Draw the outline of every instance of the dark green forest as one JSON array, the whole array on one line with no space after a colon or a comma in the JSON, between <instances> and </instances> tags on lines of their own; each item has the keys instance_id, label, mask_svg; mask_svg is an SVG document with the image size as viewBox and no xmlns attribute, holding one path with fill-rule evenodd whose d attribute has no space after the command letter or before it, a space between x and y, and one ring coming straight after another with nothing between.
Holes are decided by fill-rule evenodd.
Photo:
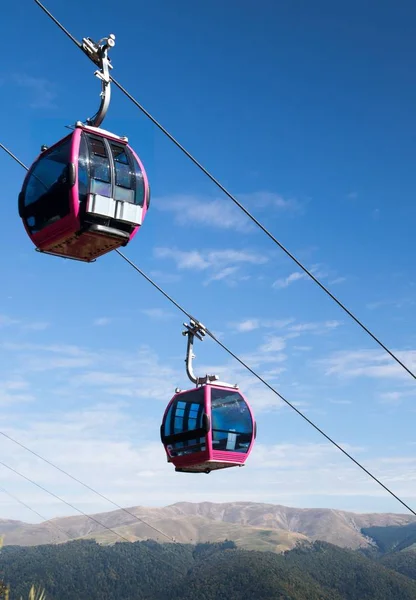
<instances>
[{"instance_id":1,"label":"dark green forest","mask_svg":"<svg viewBox=\"0 0 416 600\"><path fill-rule=\"evenodd\" d=\"M362 529L362 533L367 536L372 538L376 544L379 551L383 553L394 551L401 551L413 545L416 547L416 523L411 523L407 525L395 526L384 526L364 528Z\"/></svg>"},{"instance_id":2,"label":"dark green forest","mask_svg":"<svg viewBox=\"0 0 416 600\"><path fill-rule=\"evenodd\" d=\"M283 554L240 550L230 541L214 544L183 545L179 544L159 544L153 541L129 543L117 543L111 546L102 546L91 540L78 540L59 545L47 545L31 547L5 546L0 553L0 578L11 586L10 600L18 600L27 597L32 583L45 588L47 600L73 600L80 597L89 600L268 600L416 600L416 552L397 552L371 558L356 551L343 549L325 542L317 542L300 546Z\"/></svg>"}]
</instances>

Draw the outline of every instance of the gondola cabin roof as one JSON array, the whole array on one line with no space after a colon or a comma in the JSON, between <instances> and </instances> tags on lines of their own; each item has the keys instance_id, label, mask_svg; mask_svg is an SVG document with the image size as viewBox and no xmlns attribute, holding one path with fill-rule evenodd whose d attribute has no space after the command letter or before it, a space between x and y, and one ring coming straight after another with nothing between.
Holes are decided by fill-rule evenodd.
<instances>
[{"instance_id":1,"label":"gondola cabin roof","mask_svg":"<svg viewBox=\"0 0 416 600\"><path fill-rule=\"evenodd\" d=\"M177 392L168 404L163 417L161 428L161 440L164 445L168 462L172 462L179 472L204 472L237 466L243 466L252 449L256 433L256 424L251 408L239 389L208 383L189 390Z\"/></svg>"}]
</instances>

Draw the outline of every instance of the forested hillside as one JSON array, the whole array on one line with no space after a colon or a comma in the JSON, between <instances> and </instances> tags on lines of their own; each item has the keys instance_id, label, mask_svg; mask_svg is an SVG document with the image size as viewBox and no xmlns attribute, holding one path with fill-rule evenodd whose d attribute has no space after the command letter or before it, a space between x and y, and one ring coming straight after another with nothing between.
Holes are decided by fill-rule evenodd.
<instances>
[{"instance_id":1,"label":"forested hillside","mask_svg":"<svg viewBox=\"0 0 416 600\"><path fill-rule=\"evenodd\" d=\"M380 526L366 527L362 528L362 533L367 536L372 538L376 543L378 548L383 554L392 551L399 551L411 548L413 545L416 549L416 523L410 523L410 524L398 526Z\"/></svg>"},{"instance_id":2,"label":"forested hillside","mask_svg":"<svg viewBox=\"0 0 416 600\"><path fill-rule=\"evenodd\" d=\"M162 545L152 541L130 543L117 543L111 546L98 545L94 540L81 540L59 545L48 545L33 547L4 547L0 555L0 577L12 586L10 600L19 600L26 597L32 583L45 587L48 600L72 600L79 598L94 600L251 600L416 600L416 581L391 569L395 565L364 557L356 551L342 549L325 542L315 542L279 555L269 552L246 551L237 549L234 542L192 545L166 544ZM407 553L410 558L406 568L414 573L416 553ZM398 569L404 573L403 564Z\"/></svg>"}]
</instances>

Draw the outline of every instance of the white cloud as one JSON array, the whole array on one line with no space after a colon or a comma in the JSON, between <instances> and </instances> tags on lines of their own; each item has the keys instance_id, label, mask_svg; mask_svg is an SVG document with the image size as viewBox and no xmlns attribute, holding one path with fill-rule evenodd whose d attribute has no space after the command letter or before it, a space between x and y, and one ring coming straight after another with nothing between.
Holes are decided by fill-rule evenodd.
<instances>
[{"instance_id":1,"label":"white cloud","mask_svg":"<svg viewBox=\"0 0 416 600\"><path fill-rule=\"evenodd\" d=\"M175 283L181 280L181 276L177 274L169 272L166 272L158 270L153 270L150 272L150 276L155 279L157 283Z\"/></svg>"},{"instance_id":2,"label":"white cloud","mask_svg":"<svg viewBox=\"0 0 416 600\"><path fill-rule=\"evenodd\" d=\"M329 402L333 404L340 405L351 405L352 403L352 401L351 400L335 399L330 399Z\"/></svg>"},{"instance_id":3,"label":"white cloud","mask_svg":"<svg viewBox=\"0 0 416 600\"><path fill-rule=\"evenodd\" d=\"M342 321L331 320L319 322L296 323L294 318L275 320L272 319L248 318L241 321L229 323L229 327L236 332L241 333L249 332L260 329L277 330L275 329L284 330L283 334L286 339L294 338L305 333L320 335L327 333L337 328L342 325ZM312 349L308 346L295 346L294 349L305 351Z\"/></svg>"},{"instance_id":4,"label":"white cloud","mask_svg":"<svg viewBox=\"0 0 416 600\"><path fill-rule=\"evenodd\" d=\"M240 322L235 323L231 323L230 326L234 329L239 332L247 332L252 331L257 329L261 326L260 323L261 323L259 319L247 319Z\"/></svg>"},{"instance_id":5,"label":"white cloud","mask_svg":"<svg viewBox=\"0 0 416 600\"><path fill-rule=\"evenodd\" d=\"M312 279L303 271L295 271L286 277L277 279L272 285L272 287L281 289L286 288L290 285L297 281L308 279ZM320 280L324 280L331 276L333 277L333 273L330 273L328 269L323 265L318 263L311 266L308 270L314 277ZM339 283L346 279L342 277L337 277L332 280L332 283Z\"/></svg>"},{"instance_id":6,"label":"white cloud","mask_svg":"<svg viewBox=\"0 0 416 600\"><path fill-rule=\"evenodd\" d=\"M24 328L28 330L39 331L43 331L47 329L50 325L50 323L42 321L34 321L24 326Z\"/></svg>"},{"instance_id":7,"label":"white cloud","mask_svg":"<svg viewBox=\"0 0 416 600\"><path fill-rule=\"evenodd\" d=\"M0 327L5 327L12 326L18 324L19 324L20 321L12 318L6 315L0 315Z\"/></svg>"},{"instance_id":8,"label":"white cloud","mask_svg":"<svg viewBox=\"0 0 416 600\"><path fill-rule=\"evenodd\" d=\"M50 323L43 321L37 321L23 320L14 318L7 315L2 314L0 317L0 327L7 327L18 326L23 331L42 331L46 329L50 326Z\"/></svg>"},{"instance_id":9,"label":"white cloud","mask_svg":"<svg viewBox=\"0 0 416 600\"><path fill-rule=\"evenodd\" d=\"M366 304L366 308L370 310L375 310L382 307L391 306L394 308L399 309L406 307L412 307L416 302L413 298L403 298L401 299L381 300L373 302Z\"/></svg>"},{"instance_id":10,"label":"white cloud","mask_svg":"<svg viewBox=\"0 0 416 600\"><path fill-rule=\"evenodd\" d=\"M101 318L97 318L93 321L93 325L96 326L105 326L111 323L111 319L108 317L99 317Z\"/></svg>"},{"instance_id":11,"label":"white cloud","mask_svg":"<svg viewBox=\"0 0 416 600\"><path fill-rule=\"evenodd\" d=\"M45 371L57 369L74 369L88 366L94 363L97 355L92 351L88 351L73 345L59 344L41 345L43 344L20 343L4 342L0 347L7 351L13 351L17 353L17 357L21 360L24 366L25 372L30 371Z\"/></svg>"},{"instance_id":12,"label":"white cloud","mask_svg":"<svg viewBox=\"0 0 416 600\"><path fill-rule=\"evenodd\" d=\"M188 385L183 368L183 356L177 363L177 368L167 365L153 349L146 346L121 352L112 348L92 348L65 344L3 344L0 348L9 358L13 353L14 372L1 379L0 402L7 401L8 407L0 415L0 430L4 431L124 506L145 505L164 505L182 500L199 501L227 501L248 500L292 505L345 507L348 502L369 502L374 510L390 510L394 507L376 485L366 478L331 446L317 443L305 443L303 431L299 442L288 433L286 413L291 412L279 398L234 361L216 368L197 368L198 372L217 372L225 381L236 382L253 407L259 425L257 442L245 468L226 471L199 479L196 487L194 477L182 477L167 463L159 436L159 427L163 411L176 386ZM112 506L0 436L0 450L3 461L89 513L112 510ZM396 463L386 462L384 455L375 459L365 455L365 466L375 470L380 478L395 485L394 491L410 498L415 495L414 465L407 456L395 457ZM266 367L265 376L278 381L285 369L285 337L269 332L249 357L244 357L250 366ZM5 487L23 498L30 498L30 504L47 517L70 514L70 509L32 487L5 469L0 468ZM22 508L2 503L2 517L29 519L33 517ZM81 360L81 366L72 369L68 378L66 360ZM294 402L308 410L306 399L297 395ZM360 458L366 451L354 446L352 453ZM45 374L37 368L45 362L50 370ZM267 443L271 427L273 438L280 443ZM290 319L283 327L293 324Z\"/></svg>"},{"instance_id":13,"label":"white cloud","mask_svg":"<svg viewBox=\"0 0 416 600\"><path fill-rule=\"evenodd\" d=\"M256 209L269 208L276 209L280 211L302 213L303 211L303 207L297 199L293 198L287 198L275 193L263 191L247 194L240 194L237 199L238 199L249 208Z\"/></svg>"},{"instance_id":14,"label":"white cloud","mask_svg":"<svg viewBox=\"0 0 416 600\"><path fill-rule=\"evenodd\" d=\"M285 278L281 278L275 281L272 285L272 287L277 288L285 288L296 281L301 280L307 278L306 274L302 272L294 272Z\"/></svg>"},{"instance_id":15,"label":"white cloud","mask_svg":"<svg viewBox=\"0 0 416 600\"><path fill-rule=\"evenodd\" d=\"M274 352L279 352L286 347L286 343L285 338L278 336L268 336L266 343L262 344L259 349L260 351L265 353Z\"/></svg>"},{"instance_id":16,"label":"white cloud","mask_svg":"<svg viewBox=\"0 0 416 600\"><path fill-rule=\"evenodd\" d=\"M159 210L173 213L176 224L188 226L190 224L204 225L221 229L231 229L242 232L251 232L256 228L246 215L229 199L225 196L221 197L206 197L195 195L176 194L169 196L158 197L153 200L155 207ZM280 211L300 212L301 208L299 203L294 199L285 199L281 195L269 192L255 192L257 193L237 195L237 199L248 209L261 209L268 208Z\"/></svg>"},{"instance_id":17,"label":"white cloud","mask_svg":"<svg viewBox=\"0 0 416 600\"><path fill-rule=\"evenodd\" d=\"M91 406L82 411L64 414L58 419L40 421L21 428L7 428L7 433L122 506L162 506L181 501L201 502L254 501L305 507L322 505L345 508L349 504L362 502L363 496L375 511L400 508L373 482L328 443L284 442L266 445L262 440L261 427L254 448L243 469L229 469L217 472L208 477L198 477L197 487L194 478L175 473L173 467L167 463L162 444L148 438L157 427L157 423L145 422L139 416L132 420L119 406ZM89 514L114 510L112 505L6 439L0 437L2 461ZM367 458L366 449L341 442L341 446L377 474L384 483L394 486L394 491L407 499L416 498L414 483L416 474L415 456ZM1 466L2 483L4 487L22 498L30 498L29 504L47 518L78 513L34 487ZM33 522L39 520L21 506L2 501L2 518L15 518ZM128 440L125 433L135 434Z\"/></svg>"},{"instance_id":18,"label":"white cloud","mask_svg":"<svg viewBox=\"0 0 416 600\"><path fill-rule=\"evenodd\" d=\"M357 351L340 351L325 359L318 360L317 363L324 368L326 375L337 375L350 378L357 377L379 378L384 379L391 378L395 378L403 380L408 380L409 376L399 364L397 363L386 353L375 350L359 350ZM416 350L399 351L393 350L394 354L411 370L415 373L416 367Z\"/></svg>"},{"instance_id":19,"label":"white cloud","mask_svg":"<svg viewBox=\"0 0 416 600\"><path fill-rule=\"evenodd\" d=\"M36 77L25 74L15 74L13 77L14 82L21 87L26 88L30 93L31 98L29 104L31 108L49 109L56 108L55 100L57 96L55 89L55 85L47 79L42 77Z\"/></svg>"},{"instance_id":20,"label":"white cloud","mask_svg":"<svg viewBox=\"0 0 416 600\"><path fill-rule=\"evenodd\" d=\"M167 310L162 309L158 308L150 308L148 309L142 309L141 312L147 316L153 319L158 320L162 320L169 319L172 315L172 313Z\"/></svg>"},{"instance_id":21,"label":"white cloud","mask_svg":"<svg viewBox=\"0 0 416 600\"><path fill-rule=\"evenodd\" d=\"M343 323L335 320L330 320L332 321L318 322L300 323L292 325L287 329L292 332L297 333L301 333L308 332L316 334L321 334L336 329Z\"/></svg>"},{"instance_id":22,"label":"white cloud","mask_svg":"<svg viewBox=\"0 0 416 600\"><path fill-rule=\"evenodd\" d=\"M204 283L206 285L213 281L219 281L223 280L227 283L235 284L237 281L246 280L248 276L240 274L240 266L255 265L265 264L269 258L254 251L229 249L200 251L198 250L182 251L175 248L158 247L154 249L155 257L161 259L169 259L174 261L178 270L192 270L206 272L210 273L206 278Z\"/></svg>"},{"instance_id":23,"label":"white cloud","mask_svg":"<svg viewBox=\"0 0 416 600\"><path fill-rule=\"evenodd\" d=\"M159 210L173 213L175 223L180 225L199 224L215 227L222 229L232 229L242 232L248 231L254 228L246 216L227 198L217 199L203 198L191 195L174 195L172 196L160 197L153 200L154 206Z\"/></svg>"},{"instance_id":24,"label":"white cloud","mask_svg":"<svg viewBox=\"0 0 416 600\"><path fill-rule=\"evenodd\" d=\"M403 389L399 391L392 391L384 392L380 394L380 403L383 404L394 406L401 404L403 400L410 397L416 398L416 390L412 389Z\"/></svg>"},{"instance_id":25,"label":"white cloud","mask_svg":"<svg viewBox=\"0 0 416 600\"><path fill-rule=\"evenodd\" d=\"M207 278L204 282L204 285L207 285L213 281L220 281L225 280L230 283L234 284L236 281L236 275L239 268L236 266L228 266L216 273Z\"/></svg>"}]
</instances>

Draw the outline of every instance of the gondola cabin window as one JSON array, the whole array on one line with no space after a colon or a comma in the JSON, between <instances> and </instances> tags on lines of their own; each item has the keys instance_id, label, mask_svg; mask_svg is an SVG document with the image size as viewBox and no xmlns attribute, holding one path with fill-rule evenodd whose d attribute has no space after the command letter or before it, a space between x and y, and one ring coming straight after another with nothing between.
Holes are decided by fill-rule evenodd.
<instances>
[{"instance_id":1,"label":"gondola cabin window","mask_svg":"<svg viewBox=\"0 0 416 600\"><path fill-rule=\"evenodd\" d=\"M24 211L29 229L33 234L68 214L70 210L69 199L68 166L70 156L71 138L69 137L53 149L43 155L33 168L24 191Z\"/></svg>"},{"instance_id":2,"label":"gondola cabin window","mask_svg":"<svg viewBox=\"0 0 416 600\"><path fill-rule=\"evenodd\" d=\"M169 439L168 444L169 451L172 456L177 456L204 451L206 448L206 433L203 429L204 399L204 389L199 389L192 392L186 392L186 400L181 400L180 395L172 404L166 417L164 428L164 436Z\"/></svg>"},{"instance_id":3,"label":"gondola cabin window","mask_svg":"<svg viewBox=\"0 0 416 600\"><path fill-rule=\"evenodd\" d=\"M251 443L253 432L253 424L251 415L249 410L247 404L238 392L231 391L223 389L219 389L212 387L211 392L212 443L213 450L229 451L246 453Z\"/></svg>"}]
</instances>

